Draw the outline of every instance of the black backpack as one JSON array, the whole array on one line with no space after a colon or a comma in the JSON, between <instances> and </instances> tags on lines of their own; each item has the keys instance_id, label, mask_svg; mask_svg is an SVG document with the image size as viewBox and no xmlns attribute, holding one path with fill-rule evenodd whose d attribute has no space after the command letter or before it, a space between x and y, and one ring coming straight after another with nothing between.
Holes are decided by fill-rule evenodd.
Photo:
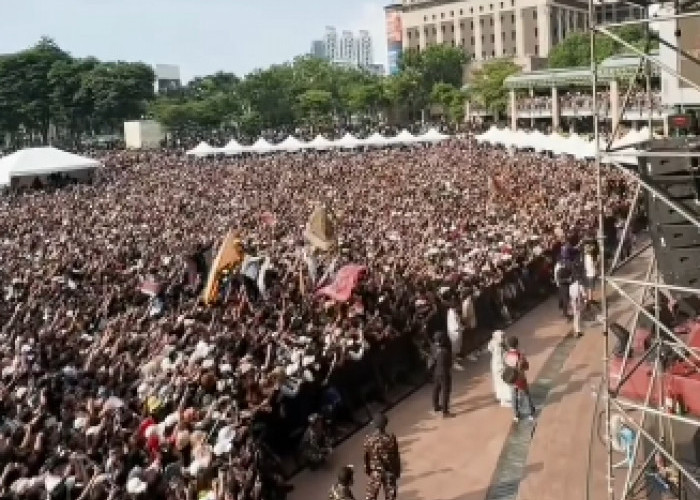
<instances>
[{"instance_id":1,"label":"black backpack","mask_svg":"<svg viewBox=\"0 0 700 500\"><path fill-rule=\"evenodd\" d=\"M519 375L518 370L514 368L509 366L505 366L502 374L502 378L505 383L511 385L515 383Z\"/></svg>"},{"instance_id":2,"label":"black backpack","mask_svg":"<svg viewBox=\"0 0 700 500\"><path fill-rule=\"evenodd\" d=\"M558 269L557 279L560 284L566 284L571 283L572 277L572 270L570 264L567 263Z\"/></svg>"}]
</instances>

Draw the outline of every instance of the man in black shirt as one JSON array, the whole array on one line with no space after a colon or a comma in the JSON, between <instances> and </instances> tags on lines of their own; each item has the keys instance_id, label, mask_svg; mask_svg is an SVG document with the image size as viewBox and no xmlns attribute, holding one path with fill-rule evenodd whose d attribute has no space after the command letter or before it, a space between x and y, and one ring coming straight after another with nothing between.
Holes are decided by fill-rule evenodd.
<instances>
[{"instance_id":1,"label":"man in black shirt","mask_svg":"<svg viewBox=\"0 0 700 500\"><path fill-rule=\"evenodd\" d=\"M451 386L451 378L452 360L451 343L447 334L443 331L436 333L434 341L434 355L435 363L434 368L433 409L435 413L442 411L443 417L447 417L451 416L449 409Z\"/></svg>"}]
</instances>

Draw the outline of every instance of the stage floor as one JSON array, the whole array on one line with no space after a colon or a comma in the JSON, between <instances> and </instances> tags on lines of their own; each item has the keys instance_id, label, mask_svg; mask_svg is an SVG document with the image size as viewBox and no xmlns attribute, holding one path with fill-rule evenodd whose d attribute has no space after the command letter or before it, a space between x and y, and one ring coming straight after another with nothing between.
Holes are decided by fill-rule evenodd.
<instances>
[{"instance_id":1,"label":"stage floor","mask_svg":"<svg viewBox=\"0 0 700 500\"><path fill-rule=\"evenodd\" d=\"M551 299L520 319L507 329L507 334L518 336L523 350L530 360L529 378L538 388L537 399L547 398L535 424L525 421L513 423L511 409L499 407L493 396L488 355L482 355L476 363L465 362L465 371L453 373L453 418L445 419L430 414L430 384L424 387L388 412L389 430L397 435L401 450L403 467L398 496L399 500L599 500L606 499L606 452L595 433L591 436L602 363L603 345L600 326L590 323L582 340L566 339L572 327L559 313L555 300ZM300 472L295 478L290 500L324 500L341 464L354 464L355 472L354 498L363 499L366 483L362 462L362 444L366 431L361 431L336 448L329 464L321 470ZM626 276L639 278L645 267L645 259L630 263ZM625 303L618 301L611 306L611 316L627 317L630 313ZM591 452L591 465L589 469L589 447Z\"/></svg>"}]
</instances>

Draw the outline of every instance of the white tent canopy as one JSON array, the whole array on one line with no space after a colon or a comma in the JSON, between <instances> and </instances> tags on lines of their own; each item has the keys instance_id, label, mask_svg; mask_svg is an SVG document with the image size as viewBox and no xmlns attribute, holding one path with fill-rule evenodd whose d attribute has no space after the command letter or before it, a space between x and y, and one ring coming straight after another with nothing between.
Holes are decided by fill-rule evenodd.
<instances>
[{"instance_id":1,"label":"white tent canopy","mask_svg":"<svg viewBox=\"0 0 700 500\"><path fill-rule=\"evenodd\" d=\"M13 178L46 176L51 174L93 170L101 166L99 161L70 153L51 147L42 147L24 149L0 158L0 186L10 184Z\"/></svg>"},{"instance_id":2,"label":"white tent canopy","mask_svg":"<svg viewBox=\"0 0 700 500\"><path fill-rule=\"evenodd\" d=\"M277 148L268 142L261 136L254 144L246 150L253 153L265 153L273 151Z\"/></svg>"},{"instance_id":3,"label":"white tent canopy","mask_svg":"<svg viewBox=\"0 0 700 500\"><path fill-rule=\"evenodd\" d=\"M333 148L333 142L327 139L322 135L319 134L312 140L305 145L306 148L314 149L319 150L327 150Z\"/></svg>"},{"instance_id":4,"label":"white tent canopy","mask_svg":"<svg viewBox=\"0 0 700 500\"><path fill-rule=\"evenodd\" d=\"M416 138L422 142L439 142L447 139L451 136L443 134L434 128L430 128L427 132Z\"/></svg>"},{"instance_id":5,"label":"white tent canopy","mask_svg":"<svg viewBox=\"0 0 700 500\"><path fill-rule=\"evenodd\" d=\"M350 149L358 147L363 145L361 141L351 134L347 132L343 137L333 142L333 147L345 148Z\"/></svg>"},{"instance_id":6,"label":"white tent canopy","mask_svg":"<svg viewBox=\"0 0 700 500\"><path fill-rule=\"evenodd\" d=\"M376 147L385 146L388 144L388 139L377 132L368 137L362 141L364 145Z\"/></svg>"},{"instance_id":7,"label":"white tent canopy","mask_svg":"<svg viewBox=\"0 0 700 500\"><path fill-rule=\"evenodd\" d=\"M276 149L282 151L298 151L303 149L307 144L290 135L283 141L275 146Z\"/></svg>"},{"instance_id":8,"label":"white tent canopy","mask_svg":"<svg viewBox=\"0 0 700 500\"><path fill-rule=\"evenodd\" d=\"M595 143L576 134L565 137L556 132L546 135L538 131L527 132L515 131L508 129L499 129L494 126L484 133L476 136L476 140L481 143L497 144L518 149L533 149L538 152L549 151L556 155L566 154L571 155L578 159L589 159L595 157ZM648 130L643 129L639 131L632 131L622 138L618 140L613 144L623 148L614 155L610 156L603 153L602 161L608 163L614 160L619 163L630 164L636 164L638 152L632 145L648 138ZM601 143L601 149L604 144L604 139Z\"/></svg>"},{"instance_id":9,"label":"white tent canopy","mask_svg":"<svg viewBox=\"0 0 700 500\"><path fill-rule=\"evenodd\" d=\"M396 136L392 138L388 138L388 144L410 144L418 142L418 139L409 132L408 130L404 129Z\"/></svg>"},{"instance_id":10,"label":"white tent canopy","mask_svg":"<svg viewBox=\"0 0 700 500\"><path fill-rule=\"evenodd\" d=\"M241 154L245 152L246 148L234 139L232 139L222 148L222 152L228 155L237 155Z\"/></svg>"},{"instance_id":11,"label":"white tent canopy","mask_svg":"<svg viewBox=\"0 0 700 500\"><path fill-rule=\"evenodd\" d=\"M206 142L202 141L194 148L186 152L187 155L201 157L213 155L221 152L221 150L213 147Z\"/></svg>"}]
</instances>

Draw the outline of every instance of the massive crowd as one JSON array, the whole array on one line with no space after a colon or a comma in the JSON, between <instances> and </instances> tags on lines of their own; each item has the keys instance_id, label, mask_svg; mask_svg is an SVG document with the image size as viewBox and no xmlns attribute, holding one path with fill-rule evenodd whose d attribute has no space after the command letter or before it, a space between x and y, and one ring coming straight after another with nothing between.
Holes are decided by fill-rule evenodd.
<instances>
[{"instance_id":1,"label":"massive crowd","mask_svg":"<svg viewBox=\"0 0 700 500\"><path fill-rule=\"evenodd\" d=\"M467 349L479 342L469 337L478 323L490 328L514 318L524 293L550 286L553 256L563 243L592 236L595 224L595 178L591 166L574 160L491 149L466 139L423 148L360 152L311 153L190 162L178 154L110 152L103 157L105 167L94 182L0 196L0 328L0 416L0 498L77 498L86 499L158 498L280 499L288 489L274 446L316 412L332 420L352 403L352 388L368 378L376 382L388 378L393 361L427 350L426 318L446 301L461 304ZM269 257L261 281L232 278L221 305L201 305L201 282L192 271L193 256L218 245L230 229L238 231L247 254ZM310 267L303 236L304 223L319 202L333 214L339 243L331 256L319 256L319 262ZM313 291L316 277L350 263L362 264L369 270L346 304L320 299ZM624 213L626 193L623 180L610 171L605 182L612 189L607 208L611 216Z\"/></svg>"}]
</instances>

